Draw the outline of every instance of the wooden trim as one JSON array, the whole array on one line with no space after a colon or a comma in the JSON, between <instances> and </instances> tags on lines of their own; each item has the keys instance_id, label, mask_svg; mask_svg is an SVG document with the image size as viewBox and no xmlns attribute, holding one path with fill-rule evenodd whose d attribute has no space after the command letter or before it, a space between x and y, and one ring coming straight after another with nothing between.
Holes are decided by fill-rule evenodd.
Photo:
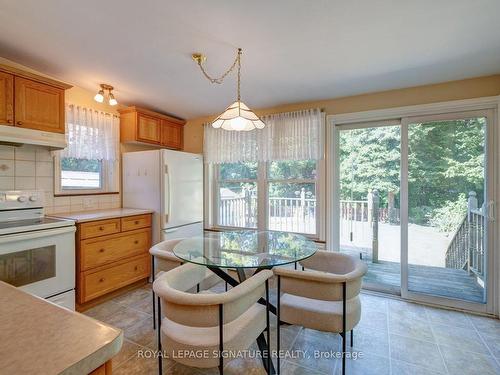
<instances>
[{"instance_id":1,"label":"wooden trim","mask_svg":"<svg viewBox=\"0 0 500 375\"><path fill-rule=\"evenodd\" d=\"M80 196L97 195L113 195L120 194L120 192L118 191L116 192L105 192L87 193L74 193L76 194L70 193L63 193L53 194L54 197L76 196Z\"/></svg>"},{"instance_id":2,"label":"wooden trim","mask_svg":"<svg viewBox=\"0 0 500 375\"><path fill-rule=\"evenodd\" d=\"M118 109L119 114L124 114L132 112L135 112L146 115L146 116L150 116L163 119L180 125L184 125L186 122L185 120L174 117L150 110L140 107L135 106L131 106L126 108Z\"/></svg>"},{"instance_id":3,"label":"wooden trim","mask_svg":"<svg viewBox=\"0 0 500 375\"><path fill-rule=\"evenodd\" d=\"M65 90L74 87L66 83L32 73L16 68L6 65L0 64L0 71L12 74L16 76L26 78L32 80Z\"/></svg>"}]
</instances>

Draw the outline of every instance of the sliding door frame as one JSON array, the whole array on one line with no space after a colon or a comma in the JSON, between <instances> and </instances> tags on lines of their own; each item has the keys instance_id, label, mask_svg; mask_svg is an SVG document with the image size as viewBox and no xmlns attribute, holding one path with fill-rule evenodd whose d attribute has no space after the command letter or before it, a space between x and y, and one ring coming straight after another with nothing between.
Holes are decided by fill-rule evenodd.
<instances>
[{"instance_id":1,"label":"sliding door frame","mask_svg":"<svg viewBox=\"0 0 500 375\"><path fill-rule=\"evenodd\" d=\"M493 314L493 292L494 285L491 279L494 274L493 262L489 262L490 257L494 258L493 236L494 226L494 221L490 220L490 202L495 202L495 164L493 152L496 144L495 136L496 124L494 110L490 109L483 110L454 112L420 116L404 117L401 124L401 242L401 296L406 299L429 304L443 305L454 308L488 314ZM409 193L408 175L409 171L408 158L409 142L408 133L410 124L438 121L448 121L481 117L486 118L485 140L484 197L486 212L486 226L485 247L486 281L485 285L486 291L486 303L479 303L437 295L427 294L409 289L408 251Z\"/></svg>"},{"instance_id":2,"label":"sliding door frame","mask_svg":"<svg viewBox=\"0 0 500 375\"><path fill-rule=\"evenodd\" d=\"M401 169L408 169L407 161L408 157L408 125L407 118L430 115L437 116L446 116L446 114L474 111L490 110L491 121L488 116L488 152L490 156L487 168L488 184L488 197L495 202L491 207L490 216L498 219L499 205L495 203L500 201L500 189L495 187L500 183L499 173L500 163L500 132L498 128L500 121L500 96L487 97L401 107L333 115L327 115L326 128L327 141L326 146L326 210L332 215L326 215L326 248L335 251L339 251L339 198L340 194L338 140L339 125L348 128L348 124L401 119ZM488 221L488 232L487 245L489 250L488 271L487 304L482 305L456 300L446 301L441 297L420 299L416 298L420 302L489 314L499 315L500 293L500 252L497 248L500 243L500 220ZM407 176L402 172L401 183L406 185L405 191L401 191L401 227L407 230L401 229L401 241L407 243L408 205L407 184ZM406 293L408 287L407 280L408 276L407 268L402 265L408 262L407 251L401 251L402 278L401 288L403 298L413 298L412 294Z\"/></svg>"}]
</instances>

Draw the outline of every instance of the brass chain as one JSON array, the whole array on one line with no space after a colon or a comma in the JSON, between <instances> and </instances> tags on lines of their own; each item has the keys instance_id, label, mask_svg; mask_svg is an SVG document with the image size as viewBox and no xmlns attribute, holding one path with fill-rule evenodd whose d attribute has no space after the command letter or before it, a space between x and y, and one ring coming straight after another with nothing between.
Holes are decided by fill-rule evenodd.
<instances>
[{"instance_id":1,"label":"brass chain","mask_svg":"<svg viewBox=\"0 0 500 375\"><path fill-rule=\"evenodd\" d=\"M227 71L221 76L217 78L213 78L207 73L202 64L201 59L198 63L199 67L206 78L212 83L221 84L226 76L232 72L237 65L237 81L238 83L237 88L237 92L238 102L240 99L240 91L241 69L241 59L242 49L238 48L237 55L233 63Z\"/></svg>"}]
</instances>

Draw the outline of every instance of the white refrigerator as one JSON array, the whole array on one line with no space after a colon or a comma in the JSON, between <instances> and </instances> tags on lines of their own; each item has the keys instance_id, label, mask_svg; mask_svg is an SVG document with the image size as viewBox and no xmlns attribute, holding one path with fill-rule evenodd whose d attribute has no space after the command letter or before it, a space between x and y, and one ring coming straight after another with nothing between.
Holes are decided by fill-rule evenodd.
<instances>
[{"instance_id":1,"label":"white refrigerator","mask_svg":"<svg viewBox=\"0 0 500 375\"><path fill-rule=\"evenodd\" d=\"M201 155L184 152L161 149L157 150L123 153L123 207L130 208L150 209L154 211L153 218L153 232L152 236L154 244L167 239L183 238L203 235L203 160Z\"/></svg>"}]
</instances>

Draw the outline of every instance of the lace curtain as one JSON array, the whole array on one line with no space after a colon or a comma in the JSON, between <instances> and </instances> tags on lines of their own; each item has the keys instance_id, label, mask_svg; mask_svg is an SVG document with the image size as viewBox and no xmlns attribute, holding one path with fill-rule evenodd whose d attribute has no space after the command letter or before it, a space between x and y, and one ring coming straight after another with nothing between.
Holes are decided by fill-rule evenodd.
<instances>
[{"instance_id":1,"label":"lace curtain","mask_svg":"<svg viewBox=\"0 0 500 375\"><path fill-rule=\"evenodd\" d=\"M323 157L324 131L324 114L318 109L306 110L276 114L263 117L266 126L263 130L241 131L228 131L221 129L215 129L208 124L204 128L204 154L206 163L231 163L253 161L294 160L305 160L309 159L318 160Z\"/></svg>"},{"instance_id":2,"label":"lace curtain","mask_svg":"<svg viewBox=\"0 0 500 375\"><path fill-rule=\"evenodd\" d=\"M61 157L69 157L83 159L96 160L117 161L119 158L119 117L112 114L71 104L66 104L66 137L68 146L60 154Z\"/></svg>"}]
</instances>

